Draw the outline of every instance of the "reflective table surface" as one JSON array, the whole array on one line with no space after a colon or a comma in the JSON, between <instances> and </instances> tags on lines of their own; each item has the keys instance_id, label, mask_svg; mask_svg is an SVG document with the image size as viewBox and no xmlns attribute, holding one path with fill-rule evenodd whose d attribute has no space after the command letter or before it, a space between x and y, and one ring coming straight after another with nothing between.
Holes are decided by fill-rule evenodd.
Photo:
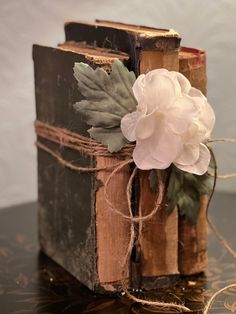
<instances>
[{"instance_id":1,"label":"reflective table surface","mask_svg":"<svg viewBox=\"0 0 236 314\"><path fill-rule=\"evenodd\" d=\"M149 313L171 313L171 311L142 306L129 300L126 296L95 295L81 284L77 280L39 251L37 236L37 212L35 203L31 203L0 210L0 314L67 314L90 313L102 314ZM169 302L183 303L191 309L191 313L202 313L204 306L213 293L226 285L236 282L236 262L220 245L213 234L209 231L209 262L208 269L205 274L181 279L175 288L160 290L143 293L140 297ZM236 195L219 193L214 196L210 209L211 220L216 224L218 229L224 236L234 249L236 249ZM209 313L236 313L236 289L226 291L215 300Z\"/></svg>"}]
</instances>

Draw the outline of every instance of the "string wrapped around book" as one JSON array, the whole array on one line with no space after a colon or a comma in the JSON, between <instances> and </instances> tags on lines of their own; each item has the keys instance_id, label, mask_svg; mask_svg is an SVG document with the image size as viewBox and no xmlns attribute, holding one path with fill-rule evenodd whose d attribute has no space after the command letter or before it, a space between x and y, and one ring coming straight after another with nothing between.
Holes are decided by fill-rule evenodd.
<instances>
[{"instance_id":1,"label":"string wrapped around book","mask_svg":"<svg viewBox=\"0 0 236 314\"><path fill-rule=\"evenodd\" d=\"M134 217L131 208L131 189L133 180L138 169L137 167L134 168L131 174L127 185L126 192L128 207L130 215L126 215L119 211L109 198L108 193L109 183L118 171L119 171L125 166L133 163L133 159L131 158L133 149L132 145L123 148L121 152L116 154L116 157L120 157L121 161L110 166L100 167L82 167L64 159L59 153L53 150L38 140L35 145L43 151L47 153L57 160L61 165L75 171L86 172L84 173L109 170L113 169L105 183L105 200L109 205L109 209L113 212L120 215L123 218L130 221L131 228L130 229L130 239L127 248L127 254L123 258L122 267L124 268L129 262L135 239L134 228L134 222L141 222L150 220L163 205L165 188L163 184L161 176L158 174L159 193L157 195L155 206L151 212L148 215L140 217ZM86 154L92 156L100 156L107 157L111 156L106 147L92 140L62 128L55 127L37 120L35 123L35 130L38 137L51 141L60 145L61 148L67 147L76 151L82 154ZM122 280L122 285L123 289L132 300L149 305L173 308L180 310L188 311L189 309L183 305L154 301L142 300L131 295L128 290L126 283Z\"/></svg>"},{"instance_id":2,"label":"string wrapped around book","mask_svg":"<svg viewBox=\"0 0 236 314\"><path fill-rule=\"evenodd\" d=\"M131 189L133 180L139 168L134 167L129 179L126 190L127 202L129 210L129 215L126 215L119 211L115 205L109 198L108 191L110 182L117 172L121 170L125 166L133 163L132 155L133 145L126 145L120 153L116 154L116 157L120 157L121 161L110 166L98 167L82 167L70 161L64 159L59 152L51 149L46 145L42 143L39 139L42 138L55 143L59 144L61 148L68 148L77 151L81 154L86 154L92 156L102 156L108 157L112 156L105 146L91 139L89 139L78 134L59 127L55 127L46 123L37 120L35 123L35 129L36 133L39 138L36 144L38 148L47 153L58 161L63 166L73 170L87 173L88 172L104 171L109 170L111 172L105 183L105 189L104 193L106 202L109 204L109 209L123 218L130 221L130 240L127 246L127 254L123 258L122 268L129 262L135 239L134 228L134 222L139 223L150 220L162 206L167 206L162 202L165 198L165 188L160 173L157 171L159 190L156 200L155 206L149 214L142 216L134 217L131 208ZM123 289L131 299L137 302L148 305L165 307L177 309L181 311L188 311L189 309L183 305L154 301L140 299L130 294L127 287L127 285L123 280L122 285ZM221 243L229 252L236 259L236 254L232 248L228 244L222 235L218 233L214 225L207 216L208 221L211 228L214 232ZM215 167L214 178L214 185L208 201L207 209L208 209L215 187L217 175L217 167ZM211 151L212 156L216 166L216 161L213 152Z\"/></svg>"}]
</instances>

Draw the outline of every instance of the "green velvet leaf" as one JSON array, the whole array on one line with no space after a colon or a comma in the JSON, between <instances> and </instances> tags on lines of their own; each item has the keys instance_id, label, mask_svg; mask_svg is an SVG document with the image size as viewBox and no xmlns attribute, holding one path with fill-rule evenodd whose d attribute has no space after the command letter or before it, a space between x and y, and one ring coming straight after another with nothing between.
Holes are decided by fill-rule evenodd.
<instances>
[{"instance_id":1,"label":"green velvet leaf","mask_svg":"<svg viewBox=\"0 0 236 314\"><path fill-rule=\"evenodd\" d=\"M180 170L173 165L172 164L171 171L167 192L167 197L168 205L166 209L167 213L171 213L174 209L177 206L181 215L186 217L191 224L195 224L197 220L199 212L200 206L200 197L205 194L209 195L211 193L213 186L213 181L211 177L207 173L201 176L193 174Z\"/></svg>"},{"instance_id":2,"label":"green velvet leaf","mask_svg":"<svg viewBox=\"0 0 236 314\"><path fill-rule=\"evenodd\" d=\"M118 95L120 97L117 97L120 102L125 108L128 112L132 112L136 110L137 102L134 96L132 89L132 87L136 79L134 72L128 70L121 61L117 60L112 65L112 71L110 75L111 80L113 84L114 89L113 92L114 95Z\"/></svg>"},{"instance_id":3,"label":"green velvet leaf","mask_svg":"<svg viewBox=\"0 0 236 314\"><path fill-rule=\"evenodd\" d=\"M155 169L151 169L153 170L150 170L148 178L149 180L150 188L153 193L156 193L158 190L158 183L157 174Z\"/></svg>"},{"instance_id":4,"label":"green velvet leaf","mask_svg":"<svg viewBox=\"0 0 236 314\"><path fill-rule=\"evenodd\" d=\"M120 125L121 116L118 115L114 113L106 111L104 111L104 106L102 109L98 102L94 102L90 103L90 102L86 100L81 101L74 104L74 109L75 107L76 111L80 113L86 121L87 124L93 126L107 128L111 128L116 127Z\"/></svg>"},{"instance_id":5,"label":"green velvet leaf","mask_svg":"<svg viewBox=\"0 0 236 314\"><path fill-rule=\"evenodd\" d=\"M192 196L194 195L190 196L186 191L181 193L180 193L177 205L180 213L180 215L184 216L188 219L189 223L194 224L196 223L198 216L200 203L198 197L198 195Z\"/></svg>"},{"instance_id":6,"label":"green velvet leaf","mask_svg":"<svg viewBox=\"0 0 236 314\"><path fill-rule=\"evenodd\" d=\"M129 72L122 62L117 59L112 66L112 70L110 75L101 68L92 69L88 64L80 63L75 63L74 68L74 75L78 82L78 86L79 90L85 99L75 104L74 107L83 117L88 125L93 127L89 132L91 137L100 142L108 146L108 150L113 152L119 150L127 143L120 129L120 125L122 117L127 114L136 110L137 103L132 91L132 87L135 80L135 76L133 72Z\"/></svg>"},{"instance_id":7,"label":"green velvet leaf","mask_svg":"<svg viewBox=\"0 0 236 314\"><path fill-rule=\"evenodd\" d=\"M124 137L119 127L114 128L110 129L101 128L97 128L91 127L88 131L91 137L97 141L108 147L108 149L111 153L119 151L124 145L128 143L128 142Z\"/></svg>"}]
</instances>

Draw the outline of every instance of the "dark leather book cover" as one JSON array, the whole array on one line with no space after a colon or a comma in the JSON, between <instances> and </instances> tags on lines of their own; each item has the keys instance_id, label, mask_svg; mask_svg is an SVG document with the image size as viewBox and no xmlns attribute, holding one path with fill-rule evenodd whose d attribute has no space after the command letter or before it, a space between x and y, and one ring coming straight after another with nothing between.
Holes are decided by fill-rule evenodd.
<instances>
[{"instance_id":1,"label":"dark leather book cover","mask_svg":"<svg viewBox=\"0 0 236 314\"><path fill-rule=\"evenodd\" d=\"M94 195L88 191L94 191L95 178L93 174L81 174L70 170L63 167L49 155L45 152L39 149L38 152L38 193L39 215L39 236L42 249L57 262L66 268L75 276L92 288L96 279L95 226ZM79 115L75 115L73 104L83 98L78 90L76 81L73 75L73 70L74 62L87 62L84 56L71 52L53 48L39 46L35 45L33 48L33 55L35 75L35 90L37 119L50 125L67 129L88 136L87 131L87 127ZM91 167L95 165L94 159L90 157L81 156L75 151L68 149L61 149L60 146L51 142L40 138L40 140L50 148L60 152L63 157L67 160L77 160L81 165Z\"/></svg>"},{"instance_id":2,"label":"dark leather book cover","mask_svg":"<svg viewBox=\"0 0 236 314\"><path fill-rule=\"evenodd\" d=\"M45 151L38 149L38 191L39 237L41 248L45 253L71 273L89 288L96 291L116 291L120 281L129 278L129 270L125 271L116 265L120 254L124 257L126 250L126 244L128 243L129 223L111 214L104 202L103 184L110 172L106 170L97 172L82 173L68 169L62 165ZM120 58L123 62L127 62L129 56L122 54L113 54L107 51L107 62L104 56L105 52L98 50L92 54L93 49L75 46L62 45L59 49L34 45L33 50L33 55L35 75L35 90L37 119L52 126L66 129L84 136L88 137L88 126L72 106L83 98L78 89L77 82L73 75L73 67L75 62L84 62L95 68L100 65L109 71L115 58ZM91 167L109 165L117 162L116 158L87 156L71 149L63 147L39 136L38 140L52 150L60 153L66 161L72 161L83 167ZM109 187L108 194L118 197L123 197L129 176L128 170L116 178L116 182ZM122 187L117 190L117 184ZM98 58L100 53L103 58ZM109 234L109 241L106 240Z\"/></svg>"}]
</instances>

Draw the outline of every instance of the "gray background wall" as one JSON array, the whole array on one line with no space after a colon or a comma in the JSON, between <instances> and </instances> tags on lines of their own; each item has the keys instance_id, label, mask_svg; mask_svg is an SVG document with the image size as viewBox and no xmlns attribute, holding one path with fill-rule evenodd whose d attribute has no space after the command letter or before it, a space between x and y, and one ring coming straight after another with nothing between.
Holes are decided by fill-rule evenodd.
<instances>
[{"instance_id":1,"label":"gray background wall","mask_svg":"<svg viewBox=\"0 0 236 314\"><path fill-rule=\"evenodd\" d=\"M31 58L31 47L33 43L55 46L59 42L64 42L63 23L68 20L92 20L96 18L127 22L159 27L176 29L183 37L182 44L206 49L208 56L208 93L209 101L215 109L217 120L214 136L236 137L236 37L236 0L230 0L148 0L116 0L42 0L38 1L28 0L0 0L0 207L35 200L37 196L36 161L36 150L34 146L35 135L33 129L33 122L35 118L33 74L33 66ZM218 146L216 153L220 169L222 173L236 171L236 145L225 144ZM236 192L236 179L218 183L218 189Z\"/></svg>"}]
</instances>

